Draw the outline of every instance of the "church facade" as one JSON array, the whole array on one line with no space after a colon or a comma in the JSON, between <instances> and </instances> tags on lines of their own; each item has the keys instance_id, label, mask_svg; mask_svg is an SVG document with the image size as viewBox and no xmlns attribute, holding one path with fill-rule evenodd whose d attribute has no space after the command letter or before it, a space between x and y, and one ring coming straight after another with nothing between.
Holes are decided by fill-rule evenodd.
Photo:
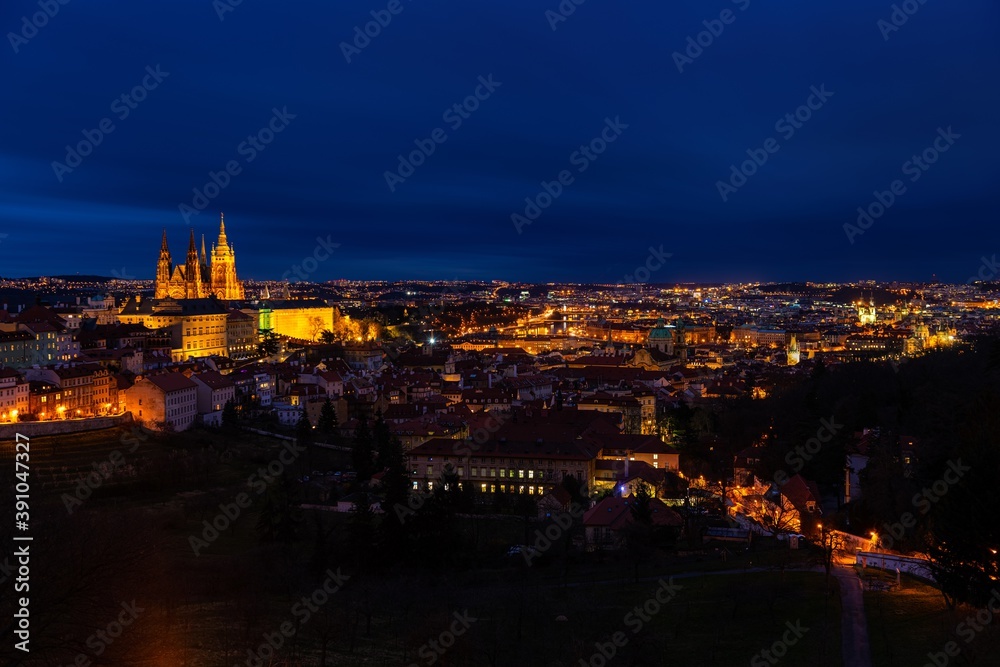
<instances>
[{"instance_id":1,"label":"church facade","mask_svg":"<svg viewBox=\"0 0 1000 667\"><path fill-rule=\"evenodd\" d=\"M206 252L205 239L202 235L200 255L196 248L194 232L192 228L185 263L174 265L169 249L165 230L164 229L156 273L154 299L199 299L213 296L224 301L245 299L244 287L237 277L234 251L226 236L224 218L220 217L220 229L217 241L213 244L211 255Z\"/></svg>"}]
</instances>

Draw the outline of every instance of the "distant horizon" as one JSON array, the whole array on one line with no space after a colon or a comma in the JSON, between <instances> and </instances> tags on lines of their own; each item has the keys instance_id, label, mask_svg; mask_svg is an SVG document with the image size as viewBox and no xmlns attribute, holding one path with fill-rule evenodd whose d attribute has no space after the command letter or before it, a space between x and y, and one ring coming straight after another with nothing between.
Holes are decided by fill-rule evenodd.
<instances>
[{"instance_id":1,"label":"distant horizon","mask_svg":"<svg viewBox=\"0 0 1000 667\"><path fill-rule=\"evenodd\" d=\"M500 278L360 278L339 277L313 281L285 280L279 278L258 278L240 273L239 277L243 282L266 283L287 282L292 285L300 283L320 286L341 281L367 283L494 283L499 282L517 285L556 285L589 286L652 287L691 286L702 287L740 285L811 285L816 286L824 284L846 286L873 283L878 286L897 284L932 286L937 285L969 285L969 281L956 282L941 280L936 281L895 279L885 280L869 278L846 280L798 279L780 280L693 280L653 281L638 283L628 283L600 281L558 280L542 280L536 281ZM143 277L131 276L125 277L80 272L68 273L37 274L28 276L0 275L0 280L64 279L80 277L125 281L150 282L155 281L155 276ZM985 279L983 283L1000 282Z\"/></svg>"}]
</instances>

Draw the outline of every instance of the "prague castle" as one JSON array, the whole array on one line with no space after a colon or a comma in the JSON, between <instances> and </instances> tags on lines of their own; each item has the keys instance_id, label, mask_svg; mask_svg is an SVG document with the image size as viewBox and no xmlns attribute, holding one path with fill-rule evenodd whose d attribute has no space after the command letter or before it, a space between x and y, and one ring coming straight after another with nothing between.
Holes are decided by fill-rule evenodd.
<instances>
[{"instance_id":1,"label":"prague castle","mask_svg":"<svg viewBox=\"0 0 1000 667\"><path fill-rule=\"evenodd\" d=\"M164 231L157 267L153 299L132 296L119 311L119 321L125 324L140 324L169 336L172 361L180 361L213 355L246 358L256 354L259 334L266 331L306 341L316 340L321 332L333 329L333 308L319 299L270 299L246 301L244 286L237 277L234 251L226 236L224 219L220 219L219 236L210 253L206 252L204 237L199 254L192 229L185 263L174 265Z\"/></svg>"},{"instance_id":2,"label":"prague castle","mask_svg":"<svg viewBox=\"0 0 1000 667\"><path fill-rule=\"evenodd\" d=\"M218 238L212 248L210 263L206 250L204 237L202 235L200 257L196 248L194 232L192 228L185 264L173 264L167 241L166 230L164 230L156 273L154 299L195 299L213 296L224 301L244 299L244 288L236 274L234 250L227 240L224 223L224 218L220 216L220 229Z\"/></svg>"}]
</instances>

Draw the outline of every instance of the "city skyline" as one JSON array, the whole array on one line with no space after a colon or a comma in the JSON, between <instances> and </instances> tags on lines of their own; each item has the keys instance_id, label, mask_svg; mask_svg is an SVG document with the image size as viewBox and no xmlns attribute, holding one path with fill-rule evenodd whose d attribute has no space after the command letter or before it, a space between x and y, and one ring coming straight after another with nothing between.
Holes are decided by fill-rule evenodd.
<instances>
[{"instance_id":1,"label":"city skyline","mask_svg":"<svg viewBox=\"0 0 1000 667\"><path fill-rule=\"evenodd\" d=\"M997 129L990 116L999 99L989 82L1000 69L1000 53L992 40L998 9L978 0L955 7L918 3L912 12L858 2L842 3L836 16L808 7L776 8L743 0L708 7L697 3L641 8L578 5L572 12L518 3L502 10L451 7L446 21L437 2L388 6L307 4L297 16L280 16L264 6L195 2L178 4L153 23L130 12L73 3L34 27L35 4L11 5L0 12L10 66L3 127L0 271L5 277L122 272L151 279L150 259L121 249L142 248L165 227L173 239L204 228L223 210L241 239L241 272L249 279L275 279L312 252L318 236L340 245L313 279L488 279L590 282L616 281L644 262L650 245L672 255L650 281L901 280L966 282L1000 247L994 232ZM875 213L885 211L857 233L858 208ZM275 48L261 50L256 36L264 29L276 37ZM93 38L105 32L129 35L123 43ZM177 34L186 34L193 47L177 49Z\"/></svg>"}]
</instances>

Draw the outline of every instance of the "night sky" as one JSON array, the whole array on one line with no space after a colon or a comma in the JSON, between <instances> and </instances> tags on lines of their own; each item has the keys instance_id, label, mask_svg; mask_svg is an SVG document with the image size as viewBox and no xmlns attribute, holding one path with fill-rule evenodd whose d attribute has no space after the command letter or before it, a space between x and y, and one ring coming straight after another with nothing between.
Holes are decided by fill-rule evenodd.
<instances>
[{"instance_id":1,"label":"night sky","mask_svg":"<svg viewBox=\"0 0 1000 667\"><path fill-rule=\"evenodd\" d=\"M317 249L317 236L339 245L308 279L499 279L537 281L619 281L648 261L650 247L671 255L648 281L939 279L962 283L1000 250L997 216L1000 145L1000 8L995 0L907 0L892 25L893 3L855 0L819 4L760 0L583 2L564 18L558 0L531 2L352 1L178 0L163 3L71 0L37 30L22 20L41 11L37 0L6 0L1 7L3 85L0 90L0 274L9 277L77 273L152 278L162 229L167 228L175 261L183 261L190 226L213 240L223 210L241 278L279 278ZM565 170L568 186L520 234L511 219ZM880 218L849 240L845 227L898 179L904 188ZM232 161L239 172L189 222L179 209ZM435 148L405 180L386 179L417 141ZM736 191L719 192L749 153L768 157ZM84 130L101 141L73 168L65 147L85 142ZM372 10L389 22L357 49L355 27L373 21ZM950 132L933 165L904 164ZM260 151L245 141L272 122L282 129ZM591 159L577 152L603 133L615 139ZM782 118L811 101L808 119L794 127ZM472 112L445 112L479 92Z\"/></svg>"}]
</instances>

